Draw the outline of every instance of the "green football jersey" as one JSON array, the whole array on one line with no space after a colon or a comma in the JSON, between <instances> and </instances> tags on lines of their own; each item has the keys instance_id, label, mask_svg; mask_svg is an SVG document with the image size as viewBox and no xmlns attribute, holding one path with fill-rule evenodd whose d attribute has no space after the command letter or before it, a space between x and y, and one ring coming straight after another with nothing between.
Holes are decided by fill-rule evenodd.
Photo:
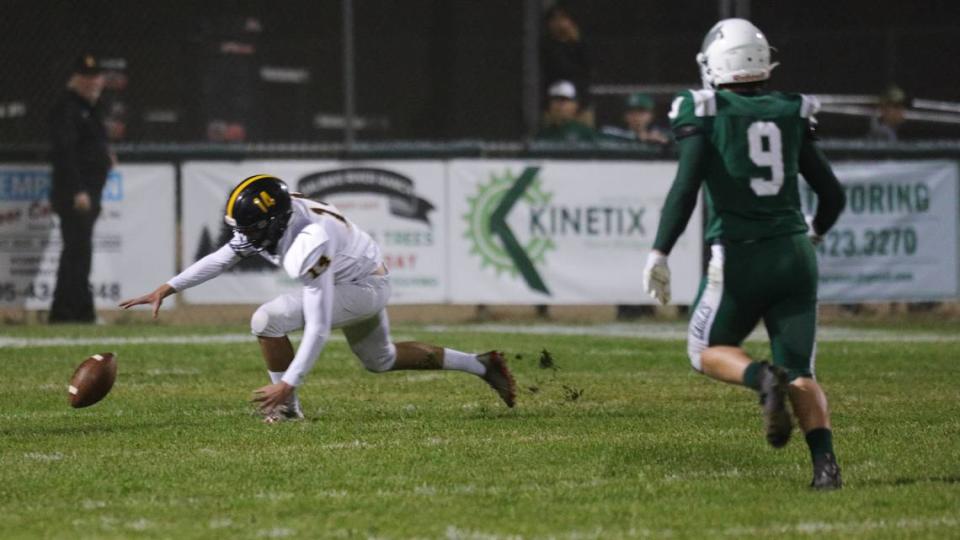
<instances>
[{"instance_id":1,"label":"green football jersey","mask_svg":"<svg viewBox=\"0 0 960 540\"><path fill-rule=\"evenodd\" d=\"M808 136L812 116L818 108L817 100L809 96L774 92L744 95L725 90L688 90L680 93L673 102L669 116L675 133L681 138L685 132L700 131L709 143L705 171L705 190L708 209L707 240L721 239L733 241L746 241L807 231L802 213L798 187L798 159L804 138Z\"/></svg>"}]
</instances>

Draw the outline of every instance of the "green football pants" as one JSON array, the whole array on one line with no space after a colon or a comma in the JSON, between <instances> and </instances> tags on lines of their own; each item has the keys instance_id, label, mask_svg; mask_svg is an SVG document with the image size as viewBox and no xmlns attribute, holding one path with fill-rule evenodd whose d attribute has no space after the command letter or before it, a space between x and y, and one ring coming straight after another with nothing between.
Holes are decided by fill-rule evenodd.
<instances>
[{"instance_id":1,"label":"green football pants","mask_svg":"<svg viewBox=\"0 0 960 540\"><path fill-rule=\"evenodd\" d=\"M740 346L762 318L770 338L773 363L786 369L790 378L814 377L818 271L815 250L806 234L795 234L742 243L713 244L707 276L703 279L690 322L688 336L688 354L694 369L701 371L701 353L705 348L718 345Z\"/></svg>"}]
</instances>

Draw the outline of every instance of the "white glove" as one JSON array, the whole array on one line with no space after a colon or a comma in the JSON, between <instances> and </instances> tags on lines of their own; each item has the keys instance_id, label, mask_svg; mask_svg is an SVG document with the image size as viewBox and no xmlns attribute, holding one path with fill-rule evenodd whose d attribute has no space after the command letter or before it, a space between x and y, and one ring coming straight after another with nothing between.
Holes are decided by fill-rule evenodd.
<instances>
[{"instance_id":1,"label":"white glove","mask_svg":"<svg viewBox=\"0 0 960 540\"><path fill-rule=\"evenodd\" d=\"M822 240L822 236L818 235L815 231L813 223L815 217L811 215L805 215L804 217L808 227L808 231L807 235L810 240L814 246L818 245Z\"/></svg>"},{"instance_id":2,"label":"white glove","mask_svg":"<svg viewBox=\"0 0 960 540\"><path fill-rule=\"evenodd\" d=\"M645 291L662 305L667 305L670 301L670 272L667 262L667 256L657 251L651 251L648 257L644 271L643 278L643 286Z\"/></svg>"}]
</instances>

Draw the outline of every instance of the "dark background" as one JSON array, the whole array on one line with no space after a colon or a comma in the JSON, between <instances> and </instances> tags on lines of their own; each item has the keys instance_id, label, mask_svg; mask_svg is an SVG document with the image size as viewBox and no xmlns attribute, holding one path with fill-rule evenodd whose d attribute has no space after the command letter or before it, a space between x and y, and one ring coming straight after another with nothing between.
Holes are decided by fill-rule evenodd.
<instances>
[{"instance_id":1,"label":"dark background","mask_svg":"<svg viewBox=\"0 0 960 540\"><path fill-rule=\"evenodd\" d=\"M242 123L247 142L338 141L343 135L337 122L343 110L341 0L227 1L223 0L148 2L126 0L40 1L6 0L1 23L0 145L46 141L45 115L62 89L77 54L86 49L104 58L122 59L125 67L118 70L126 82L106 93L109 111L125 127L121 140L132 142L197 142L206 140L211 119ZM523 135L523 3L517 0L356 0L355 9L357 112L366 123L357 139L520 139ZM960 1L749 1L751 20L763 29L777 50L773 86L778 89L815 93L876 94L888 83L898 83L912 96L960 102ZM595 83L700 85L694 58L704 34L720 16L717 3L710 0L571 0L563 3L571 9L596 59ZM866 128L866 119L821 118L826 134L854 137ZM259 72L262 66L293 68L309 75L305 83L265 82ZM904 137L960 136L960 127L917 124L905 127ZM619 115L618 98L597 99L597 116L603 122ZM226 41L249 46L250 54L225 56L220 50ZM656 96L662 117L671 96Z\"/></svg>"}]
</instances>

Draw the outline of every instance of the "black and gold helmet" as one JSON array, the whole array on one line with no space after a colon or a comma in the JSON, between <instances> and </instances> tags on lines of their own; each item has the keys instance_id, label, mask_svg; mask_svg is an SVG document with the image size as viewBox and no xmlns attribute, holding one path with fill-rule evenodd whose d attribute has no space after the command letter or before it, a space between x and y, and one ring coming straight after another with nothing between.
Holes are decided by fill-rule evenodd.
<instances>
[{"instance_id":1,"label":"black and gold helmet","mask_svg":"<svg viewBox=\"0 0 960 540\"><path fill-rule=\"evenodd\" d=\"M270 175L256 175L247 178L238 184L231 192L227 201L224 220L226 224L244 236L252 248L260 250L274 251L287 226L292 213L291 200L286 184L280 179Z\"/></svg>"}]
</instances>

